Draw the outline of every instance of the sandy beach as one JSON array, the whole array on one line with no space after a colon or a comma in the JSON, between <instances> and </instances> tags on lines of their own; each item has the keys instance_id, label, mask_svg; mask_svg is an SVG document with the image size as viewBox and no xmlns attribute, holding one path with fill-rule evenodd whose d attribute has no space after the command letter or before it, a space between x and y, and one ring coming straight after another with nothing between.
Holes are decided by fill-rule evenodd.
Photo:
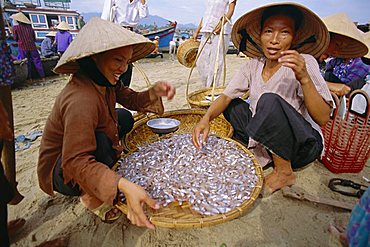
<instances>
[{"instance_id":1,"label":"sandy beach","mask_svg":"<svg viewBox=\"0 0 370 247\"><path fill-rule=\"evenodd\" d=\"M12 246L35 246L47 240L51 240L57 237L64 236L70 239L68 246L147 246L151 247L160 246L219 246L224 243L227 247L240 246L338 246L339 244L328 231L329 224L337 222L347 224L351 212L345 210L310 202L285 198L280 190L267 198L258 198L251 209L241 217L223 224L211 227L199 229L174 229L158 228L153 231L131 225L125 216L112 224L103 223L99 218L84 208L77 198L66 197L58 194L54 197L50 197L39 188L36 167L40 142L41 138L37 138L30 148L16 153L18 190L26 197L21 203L15 206L9 206L9 220L21 217L26 219L25 227L12 241ZM42 130L54 103L56 97L66 84L68 80L68 76L58 76L47 79L45 83L26 86L12 91L15 127L15 135L24 134L32 130ZM185 97L186 81L190 70L181 65L174 59L165 54L165 58L146 59L139 62L152 83L163 79L176 85L177 93L173 101L164 101L166 111L180 109L189 108ZM370 174L369 162L362 172L357 174L333 174L317 160L305 169L297 172L297 185L313 195L345 202L358 202L356 198L342 195L331 191L327 185L330 179L336 177L349 179L364 184L363 176ZM237 72L239 67L246 59L233 55L227 55L227 81ZM136 90L141 91L147 87L142 75L135 68L131 85ZM194 71L191 80L190 93L202 88L197 71ZM272 172L270 167L265 173Z\"/></svg>"}]
</instances>

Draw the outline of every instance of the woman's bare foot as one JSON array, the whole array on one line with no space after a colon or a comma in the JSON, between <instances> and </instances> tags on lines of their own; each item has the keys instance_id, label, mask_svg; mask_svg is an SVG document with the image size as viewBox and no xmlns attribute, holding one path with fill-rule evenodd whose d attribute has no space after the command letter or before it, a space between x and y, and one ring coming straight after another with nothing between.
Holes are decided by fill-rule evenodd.
<instances>
[{"instance_id":1,"label":"woman's bare foot","mask_svg":"<svg viewBox=\"0 0 370 247\"><path fill-rule=\"evenodd\" d=\"M277 171L275 168L274 171L265 177L265 185L267 192L272 193L286 186L290 186L296 183L296 175L292 172L294 171Z\"/></svg>"},{"instance_id":2,"label":"woman's bare foot","mask_svg":"<svg viewBox=\"0 0 370 247\"><path fill-rule=\"evenodd\" d=\"M285 160L276 155L272 155L273 160L274 164L274 168L273 172L266 176L265 179L265 187L264 189L266 194L270 194L286 186L290 186L296 183L296 176L293 171L291 166L291 162L287 160Z\"/></svg>"},{"instance_id":3,"label":"woman's bare foot","mask_svg":"<svg viewBox=\"0 0 370 247\"><path fill-rule=\"evenodd\" d=\"M346 228L342 226L334 224L330 224L328 228L329 232L338 240L339 240L342 245L344 246L348 246L346 234Z\"/></svg>"}]
</instances>

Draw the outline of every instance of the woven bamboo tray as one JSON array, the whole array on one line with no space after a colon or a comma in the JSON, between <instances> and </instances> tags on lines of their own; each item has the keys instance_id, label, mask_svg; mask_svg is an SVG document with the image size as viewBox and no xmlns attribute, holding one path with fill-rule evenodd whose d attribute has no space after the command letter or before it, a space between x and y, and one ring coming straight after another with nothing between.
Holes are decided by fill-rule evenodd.
<instances>
[{"instance_id":1,"label":"woven bamboo tray","mask_svg":"<svg viewBox=\"0 0 370 247\"><path fill-rule=\"evenodd\" d=\"M148 120L161 117L168 118L173 118L179 120L181 123L178 130L174 133L177 134L192 133L192 130L197 123L199 122L206 112L205 110L201 109L194 110L192 109L187 109L183 110L179 110L166 112L161 116L157 116L145 117L140 119L135 123L131 132L127 134L125 139L124 144L127 150L131 151L135 151L138 146L146 145L156 141L160 140L161 137L157 134L153 133L150 129L146 124ZM221 137L227 137L231 138L233 133L233 129L229 122L222 116L219 116L211 122L210 130L210 134L215 134Z\"/></svg>"},{"instance_id":2,"label":"woven bamboo tray","mask_svg":"<svg viewBox=\"0 0 370 247\"><path fill-rule=\"evenodd\" d=\"M229 221L242 215L251 207L261 191L263 184L263 171L257 160L253 158L253 161L258 179L258 181L249 199L243 202L240 206L235 208L227 213L210 216L204 216L192 210L191 205L184 203L180 206L176 201L170 204L157 210L146 208L146 212L151 223L159 227L172 228L200 228L207 227L223 223ZM146 121L141 120L135 124L133 131L129 133L126 139L131 139L130 145L146 145L156 141L159 139L148 136L146 131L142 132L146 127L150 131L146 125ZM205 112L201 110L195 111L191 111L187 110L188 114L184 111L177 111L165 116L178 119L182 121L182 124L176 134L184 133L188 133L192 130L183 122L193 119L193 116L189 117L184 115L195 115L191 113L196 112L200 115ZM229 132L213 126L213 133L220 133L223 138L236 144L239 148L253 157L253 154L242 145L235 141L224 136ZM126 204L120 202L115 206L126 214L128 212ZM170 136L168 135L160 138L167 138ZM195 121L191 123L194 125Z\"/></svg>"}]
</instances>

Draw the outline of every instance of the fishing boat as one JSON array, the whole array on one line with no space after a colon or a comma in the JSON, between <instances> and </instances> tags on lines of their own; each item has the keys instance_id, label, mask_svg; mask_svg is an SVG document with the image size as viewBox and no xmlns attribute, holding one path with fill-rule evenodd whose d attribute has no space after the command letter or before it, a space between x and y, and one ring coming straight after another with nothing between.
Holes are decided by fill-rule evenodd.
<instances>
[{"instance_id":1,"label":"fishing boat","mask_svg":"<svg viewBox=\"0 0 370 247\"><path fill-rule=\"evenodd\" d=\"M169 42L172 41L174 36L177 24L177 22L171 22L169 25L163 28L156 31L153 31L148 33L144 33L143 35L151 40L154 40L156 36L159 36L159 50L162 51L168 51L169 49Z\"/></svg>"},{"instance_id":2,"label":"fishing boat","mask_svg":"<svg viewBox=\"0 0 370 247\"><path fill-rule=\"evenodd\" d=\"M21 11L28 17L35 32L36 41L37 45L40 45L42 41L50 31L55 30L56 25L64 20L68 24L70 28L69 32L75 37L78 33L77 20L79 13L76 11L69 9L69 4L72 0L43 0L42 2L39 0L1 0L2 4L4 7L4 13L5 27L7 35L7 42L11 45L12 53L16 58L18 54L16 42L13 38L11 32L12 20L10 16L20 11Z\"/></svg>"}]
</instances>

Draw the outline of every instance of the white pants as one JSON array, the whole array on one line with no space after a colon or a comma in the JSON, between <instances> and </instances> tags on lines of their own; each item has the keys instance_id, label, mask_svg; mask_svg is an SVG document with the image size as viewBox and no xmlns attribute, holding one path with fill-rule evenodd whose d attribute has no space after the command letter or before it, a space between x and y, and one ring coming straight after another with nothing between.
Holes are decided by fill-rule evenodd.
<instances>
[{"instance_id":1,"label":"white pants","mask_svg":"<svg viewBox=\"0 0 370 247\"><path fill-rule=\"evenodd\" d=\"M196 63L197 68L201 78L202 82L205 87L212 87L215 70L215 65L217 53L218 43L220 35L214 35L212 34L211 38L207 42L202 51ZM230 38L229 35L224 35L224 40L223 45L220 45L219 52L218 63L218 67L216 79L216 86L220 85L220 76L223 70L224 61L223 61L227 51ZM211 33L202 33L201 42L199 48L199 52L208 37Z\"/></svg>"},{"instance_id":2,"label":"white pants","mask_svg":"<svg viewBox=\"0 0 370 247\"><path fill-rule=\"evenodd\" d=\"M171 41L169 44L169 54L176 54L176 43L174 42L172 43Z\"/></svg>"}]
</instances>

